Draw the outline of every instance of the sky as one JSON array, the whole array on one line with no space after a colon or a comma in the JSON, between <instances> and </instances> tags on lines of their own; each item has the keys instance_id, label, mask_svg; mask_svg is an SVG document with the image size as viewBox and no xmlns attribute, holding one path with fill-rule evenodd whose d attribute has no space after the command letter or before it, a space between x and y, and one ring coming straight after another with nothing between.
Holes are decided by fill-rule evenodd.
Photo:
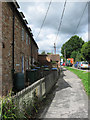
<instances>
[{"instance_id":1,"label":"sky","mask_svg":"<svg viewBox=\"0 0 90 120\"><path fill-rule=\"evenodd\" d=\"M72 36L77 35L82 38L85 42L88 41L88 4L86 8L86 10L85 8L86 4L87 0L83 2L77 1L73 2L69 0L67 0L67 1L63 17L61 26L57 39L56 38L57 33L61 18L64 7L65 0L64 2L64 0L59 2L60 1L55 1L51 3L48 13L42 28L40 34L39 33L42 23L46 14L46 12L48 8L49 4L49 0L48 1L40 2L42 1L37 2L34 0L29 0L26 2L22 0L17 0L17 3L18 1L20 7L19 10L19 11L24 13L25 17L25 18L28 22L28 26L32 29L33 36L39 48L39 53L43 52L44 50L47 54L47 52L54 53L54 43L56 43L56 53L61 55L61 48L64 43L69 40ZM78 24L79 24L78 29L76 29ZM81 19L81 17L82 15L82 19ZM81 23L80 20L80 18L81 20ZM83 12L84 11L84 15ZM80 22L80 24L78 23ZM38 33L39 35L38 37ZM85 9L85 12L84 10Z\"/></svg>"}]
</instances>

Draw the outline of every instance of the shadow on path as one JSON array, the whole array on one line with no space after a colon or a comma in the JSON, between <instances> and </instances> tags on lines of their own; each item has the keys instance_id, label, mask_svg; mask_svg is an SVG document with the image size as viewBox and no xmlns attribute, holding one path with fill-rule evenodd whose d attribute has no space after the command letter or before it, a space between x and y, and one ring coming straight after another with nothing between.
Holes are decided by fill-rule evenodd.
<instances>
[{"instance_id":1,"label":"shadow on path","mask_svg":"<svg viewBox=\"0 0 90 120\"><path fill-rule=\"evenodd\" d=\"M44 118L44 116L47 112L55 96L56 92L62 90L63 89L67 89L65 88L71 87L64 79L63 77L66 75L62 72L67 70L65 69L63 70L61 70L60 77L57 82L55 86L54 86L50 92L44 99L40 104L39 107L38 112L35 117L36 118Z\"/></svg>"}]
</instances>

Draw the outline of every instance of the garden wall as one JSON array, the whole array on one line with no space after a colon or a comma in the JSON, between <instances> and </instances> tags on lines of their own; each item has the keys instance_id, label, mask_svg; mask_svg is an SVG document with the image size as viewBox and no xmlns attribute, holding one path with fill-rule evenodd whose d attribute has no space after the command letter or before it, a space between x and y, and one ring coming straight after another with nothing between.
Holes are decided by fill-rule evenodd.
<instances>
[{"instance_id":1,"label":"garden wall","mask_svg":"<svg viewBox=\"0 0 90 120\"><path fill-rule=\"evenodd\" d=\"M50 91L56 82L59 76L59 75L58 71L52 71L50 74L34 83L30 86L17 93L14 97L14 100L16 100L15 103L17 101L19 107L22 111L23 107L23 105L27 105L25 106L24 107L28 106L27 107L29 106L30 108L30 105L33 106L30 104L34 104L33 98L35 97L34 94L35 92L39 102L40 101L41 101L45 95L47 95ZM32 106L31 108L32 111Z\"/></svg>"}]
</instances>

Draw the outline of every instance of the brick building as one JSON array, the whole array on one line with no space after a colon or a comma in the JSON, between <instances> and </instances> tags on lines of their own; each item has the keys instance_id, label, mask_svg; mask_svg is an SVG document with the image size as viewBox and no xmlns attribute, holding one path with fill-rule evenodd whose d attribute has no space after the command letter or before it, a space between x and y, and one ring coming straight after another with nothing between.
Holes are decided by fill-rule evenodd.
<instances>
[{"instance_id":1,"label":"brick building","mask_svg":"<svg viewBox=\"0 0 90 120\"><path fill-rule=\"evenodd\" d=\"M41 66L42 65L48 65L49 67L53 66L51 67L55 66L53 67L59 67L60 69L60 58L59 54L44 54L46 55L39 54L38 56L38 60ZM53 64L54 63L56 64Z\"/></svg>"},{"instance_id":2,"label":"brick building","mask_svg":"<svg viewBox=\"0 0 90 120\"><path fill-rule=\"evenodd\" d=\"M52 66L60 68L60 55L58 54L50 54L49 56L48 54L48 59L49 57L50 61L56 63Z\"/></svg>"},{"instance_id":3,"label":"brick building","mask_svg":"<svg viewBox=\"0 0 90 120\"><path fill-rule=\"evenodd\" d=\"M41 66L44 65L49 65L47 66L51 67L51 62L50 57L49 59L47 54L44 55L40 54L38 56L38 61Z\"/></svg>"},{"instance_id":4,"label":"brick building","mask_svg":"<svg viewBox=\"0 0 90 120\"><path fill-rule=\"evenodd\" d=\"M26 69L29 69L31 64L36 61L38 60L38 47L36 43L33 38L33 36L31 32L31 29L27 27L27 22L24 17L23 13L20 13L18 10L19 6L17 2L0 2L0 28L2 32L0 32L0 95L7 95L9 91L13 88L13 74L18 72L22 72L25 73Z\"/></svg>"}]
</instances>

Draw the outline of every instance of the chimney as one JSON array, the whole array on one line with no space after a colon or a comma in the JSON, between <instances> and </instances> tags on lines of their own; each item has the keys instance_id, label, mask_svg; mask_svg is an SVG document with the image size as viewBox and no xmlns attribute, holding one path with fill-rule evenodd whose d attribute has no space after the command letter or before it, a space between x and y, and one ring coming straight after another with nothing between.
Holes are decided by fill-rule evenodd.
<instances>
[{"instance_id":1,"label":"chimney","mask_svg":"<svg viewBox=\"0 0 90 120\"><path fill-rule=\"evenodd\" d=\"M54 52L56 55L56 44L54 42Z\"/></svg>"},{"instance_id":2,"label":"chimney","mask_svg":"<svg viewBox=\"0 0 90 120\"><path fill-rule=\"evenodd\" d=\"M20 12L21 17L24 18L25 18L24 14L22 13L24 12Z\"/></svg>"}]
</instances>

